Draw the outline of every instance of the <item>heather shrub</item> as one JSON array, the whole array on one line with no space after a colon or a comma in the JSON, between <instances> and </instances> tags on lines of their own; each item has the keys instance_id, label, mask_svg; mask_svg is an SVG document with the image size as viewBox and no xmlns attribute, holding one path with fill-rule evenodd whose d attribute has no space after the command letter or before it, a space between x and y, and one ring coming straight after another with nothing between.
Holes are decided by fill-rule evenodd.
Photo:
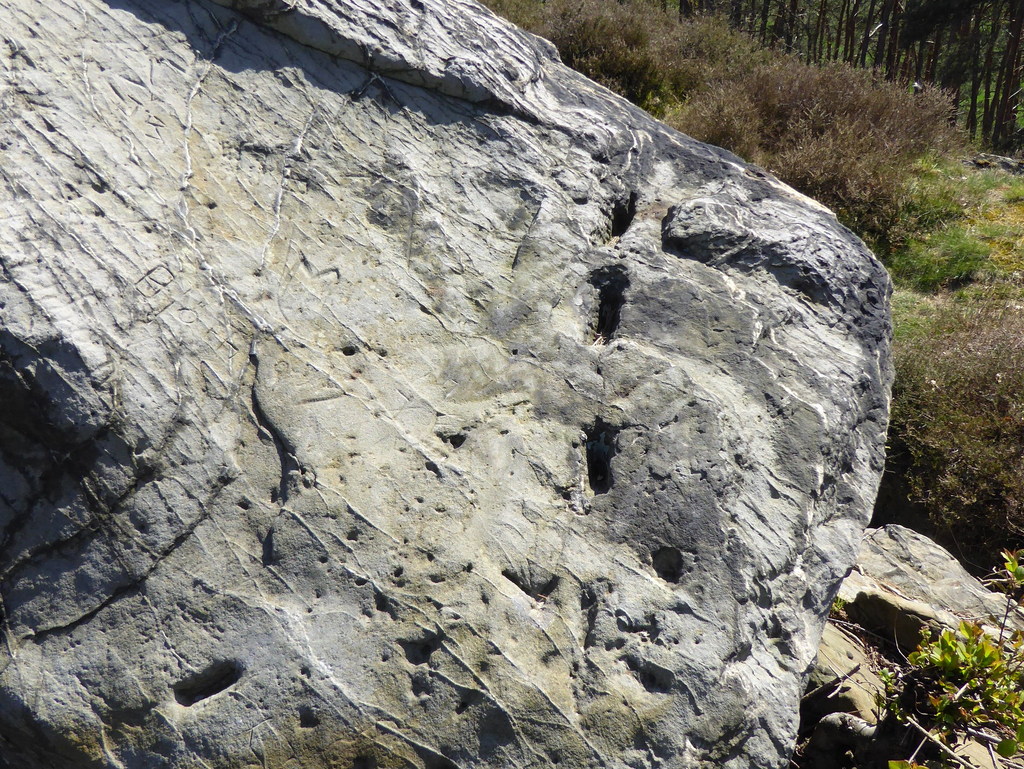
<instances>
[{"instance_id":1,"label":"heather shrub","mask_svg":"<svg viewBox=\"0 0 1024 769\"><path fill-rule=\"evenodd\" d=\"M725 20L717 17L698 17L681 22L674 14L663 11L660 3L637 0L486 0L489 7L525 29L548 39L556 45L563 62L659 117L663 117L690 94L704 90L720 71L747 72L771 60L774 54L760 47L748 36L731 28Z\"/></svg>"},{"instance_id":2,"label":"heather shrub","mask_svg":"<svg viewBox=\"0 0 1024 769\"><path fill-rule=\"evenodd\" d=\"M893 509L879 509L879 519L901 518L900 501L908 501L926 515L939 539L970 560L981 562L998 549L1024 544L1024 285L1003 281L960 293L896 303L898 333L894 345L896 371L889 437L889 457L884 485L881 498Z\"/></svg>"},{"instance_id":3,"label":"heather shrub","mask_svg":"<svg viewBox=\"0 0 1024 769\"><path fill-rule=\"evenodd\" d=\"M866 71L839 64L820 67L806 65L791 57L776 56L774 60L747 71L722 71L704 92L695 94L668 118L675 126L696 138L725 147L767 168L787 183L831 207L850 226L884 252L889 233L910 201L910 183L916 161L925 154L951 151L961 139L948 120L950 104L937 90L928 89L915 96L907 88L880 79Z\"/></svg>"}]
</instances>

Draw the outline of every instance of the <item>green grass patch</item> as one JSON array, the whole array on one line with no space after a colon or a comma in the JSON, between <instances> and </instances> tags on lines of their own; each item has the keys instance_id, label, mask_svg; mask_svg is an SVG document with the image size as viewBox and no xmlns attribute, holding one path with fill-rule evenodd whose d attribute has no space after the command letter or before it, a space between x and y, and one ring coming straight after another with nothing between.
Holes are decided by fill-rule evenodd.
<instances>
[{"instance_id":1,"label":"green grass patch","mask_svg":"<svg viewBox=\"0 0 1024 769\"><path fill-rule=\"evenodd\" d=\"M897 286L927 292L954 290L976 280L991 281L1006 278L1024 270L1024 179L998 170L974 169L952 160L927 159L918 162L913 171L907 198L889 230L885 243L872 243L888 266Z\"/></svg>"},{"instance_id":2,"label":"green grass patch","mask_svg":"<svg viewBox=\"0 0 1024 769\"><path fill-rule=\"evenodd\" d=\"M971 280L988 265L991 249L970 227L955 222L919 240L912 241L906 248L890 257L888 266L895 282L903 286L908 286L921 291L931 291L961 285Z\"/></svg>"}]
</instances>

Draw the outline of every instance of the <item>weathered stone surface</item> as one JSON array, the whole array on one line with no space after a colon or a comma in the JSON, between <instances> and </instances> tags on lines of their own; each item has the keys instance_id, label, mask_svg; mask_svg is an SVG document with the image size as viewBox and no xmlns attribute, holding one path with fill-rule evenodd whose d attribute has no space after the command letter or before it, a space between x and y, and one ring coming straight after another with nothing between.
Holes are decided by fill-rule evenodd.
<instances>
[{"instance_id":1,"label":"weathered stone surface","mask_svg":"<svg viewBox=\"0 0 1024 769\"><path fill-rule=\"evenodd\" d=\"M933 629L956 628L961 620L976 621L993 628L1005 619L1009 628L1024 630L1024 611L1011 605L1005 595L991 590L967 572L949 552L925 536L903 526L893 524L866 531L857 561L857 567L842 583L839 594L846 602L851 619L887 638L894 634L904 648L913 649L919 642L922 629L927 626Z\"/></svg>"},{"instance_id":2,"label":"weathered stone surface","mask_svg":"<svg viewBox=\"0 0 1024 769\"><path fill-rule=\"evenodd\" d=\"M897 524L866 530L856 567L844 581L838 594L845 600L844 613L872 638L901 646L902 658L919 644L921 630L926 627L934 634L947 628L955 629L962 620L982 622L997 637L1003 617L1011 628L1024 628L1024 612L1012 607L1009 613L1006 595L991 591L968 573L946 550L923 535ZM803 748L802 765L811 769L829 769L846 766L881 766L896 755L905 755L906 727L897 727L891 719L874 728L881 714L873 702L885 690L874 670L880 659L877 647L872 653L858 637L829 622L809 679L809 691L801 706L801 732L811 737ZM953 750L967 765L987 769L996 765L988 743L970 741L954 744ZM911 733L916 745L921 735Z\"/></svg>"},{"instance_id":3,"label":"weathered stone surface","mask_svg":"<svg viewBox=\"0 0 1024 769\"><path fill-rule=\"evenodd\" d=\"M884 693L884 686L876 673L869 652L854 634L830 622L825 627L817 655L808 680L808 692L801 704L801 719L808 724L813 724L829 713L838 712L850 713L872 723L877 720L877 697Z\"/></svg>"},{"instance_id":4,"label":"weathered stone surface","mask_svg":"<svg viewBox=\"0 0 1024 769\"><path fill-rule=\"evenodd\" d=\"M886 274L831 214L730 155L678 135L558 64L548 44L517 32L466 0L243 2L128 0L0 0L0 527L3 640L0 667L0 748L15 767L592 767L782 766L796 728L797 703L831 597L853 559L880 473L889 377Z\"/></svg>"}]
</instances>

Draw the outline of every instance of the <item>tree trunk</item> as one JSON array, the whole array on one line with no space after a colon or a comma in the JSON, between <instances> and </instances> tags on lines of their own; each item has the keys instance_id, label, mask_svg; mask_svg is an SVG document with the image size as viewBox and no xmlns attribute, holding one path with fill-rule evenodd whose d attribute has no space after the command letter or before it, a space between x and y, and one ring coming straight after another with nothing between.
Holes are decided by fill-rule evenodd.
<instances>
[{"instance_id":1,"label":"tree trunk","mask_svg":"<svg viewBox=\"0 0 1024 769\"><path fill-rule=\"evenodd\" d=\"M1002 10L1002 4L996 1L993 5L989 43L986 52L984 66L984 92L981 134L983 141L991 141L991 135L994 117L994 94L998 92L998 83L993 83L995 55L995 48L1001 28Z\"/></svg>"},{"instance_id":2,"label":"tree trunk","mask_svg":"<svg viewBox=\"0 0 1024 769\"><path fill-rule=\"evenodd\" d=\"M870 44L871 33L874 23L874 16L876 0L870 0L869 8L865 24L864 32L861 43L859 57L859 67L866 67L867 54Z\"/></svg>"},{"instance_id":3,"label":"tree trunk","mask_svg":"<svg viewBox=\"0 0 1024 769\"><path fill-rule=\"evenodd\" d=\"M1011 139L1016 129L1016 113L1019 102L1020 86L1020 39L1024 21L1024 0L1017 0L1013 6L1007 50L1004 59L1003 93L999 103L994 129L993 144L1002 147Z\"/></svg>"},{"instance_id":4,"label":"tree trunk","mask_svg":"<svg viewBox=\"0 0 1024 769\"><path fill-rule=\"evenodd\" d=\"M845 35L842 40L842 48L841 59L851 64L855 64L856 54L856 46L855 41L857 17L861 4L861 0L854 0L846 24Z\"/></svg>"},{"instance_id":5,"label":"tree trunk","mask_svg":"<svg viewBox=\"0 0 1024 769\"><path fill-rule=\"evenodd\" d=\"M895 0L884 0L881 13L880 24L878 31L878 40L876 46L874 58L872 63L875 68L881 68L884 64L886 51L886 47L889 37L889 27L895 4Z\"/></svg>"},{"instance_id":6,"label":"tree trunk","mask_svg":"<svg viewBox=\"0 0 1024 769\"><path fill-rule=\"evenodd\" d=\"M972 140L976 138L977 130L978 101L981 83L980 40L980 26L983 9L979 8L975 15L974 23L970 39L971 80L970 99L967 117L967 129Z\"/></svg>"}]
</instances>

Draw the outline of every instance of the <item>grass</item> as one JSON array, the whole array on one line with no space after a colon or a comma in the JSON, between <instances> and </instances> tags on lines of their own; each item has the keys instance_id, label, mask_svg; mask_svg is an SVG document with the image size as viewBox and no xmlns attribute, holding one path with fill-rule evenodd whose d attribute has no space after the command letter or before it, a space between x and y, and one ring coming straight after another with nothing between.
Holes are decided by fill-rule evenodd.
<instances>
[{"instance_id":1,"label":"grass","mask_svg":"<svg viewBox=\"0 0 1024 769\"><path fill-rule=\"evenodd\" d=\"M913 170L908 198L885 244L875 244L890 270L897 286L924 292L956 289L977 280L990 281L1006 278L1024 269L1024 180L1001 171L973 169L951 160L930 160L918 162Z\"/></svg>"}]
</instances>

